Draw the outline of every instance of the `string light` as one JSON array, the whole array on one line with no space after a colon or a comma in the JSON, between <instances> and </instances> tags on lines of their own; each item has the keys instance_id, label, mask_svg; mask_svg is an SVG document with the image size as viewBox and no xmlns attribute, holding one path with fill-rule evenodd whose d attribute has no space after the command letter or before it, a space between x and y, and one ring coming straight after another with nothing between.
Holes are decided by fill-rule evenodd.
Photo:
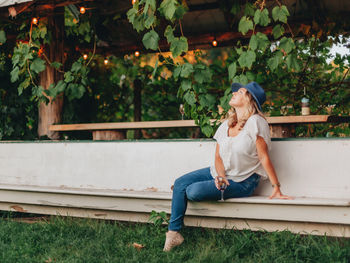
<instances>
[{"instance_id":1,"label":"string light","mask_svg":"<svg viewBox=\"0 0 350 263\"><path fill-rule=\"evenodd\" d=\"M87 11L86 10L85 7L81 6L83 7L80 7L80 13L83 14Z\"/></svg>"},{"instance_id":2,"label":"string light","mask_svg":"<svg viewBox=\"0 0 350 263\"><path fill-rule=\"evenodd\" d=\"M215 38L212 42L212 44L215 48L216 47L218 43L217 42Z\"/></svg>"},{"instance_id":3,"label":"string light","mask_svg":"<svg viewBox=\"0 0 350 263\"><path fill-rule=\"evenodd\" d=\"M85 61L88 57L88 55L86 54L85 55L84 53L83 58Z\"/></svg>"},{"instance_id":4,"label":"string light","mask_svg":"<svg viewBox=\"0 0 350 263\"><path fill-rule=\"evenodd\" d=\"M106 57L104 60L104 64L107 65L109 62L108 58Z\"/></svg>"},{"instance_id":5,"label":"string light","mask_svg":"<svg viewBox=\"0 0 350 263\"><path fill-rule=\"evenodd\" d=\"M34 17L32 19L32 23L36 25L38 24L38 18Z\"/></svg>"},{"instance_id":6,"label":"string light","mask_svg":"<svg viewBox=\"0 0 350 263\"><path fill-rule=\"evenodd\" d=\"M132 0L132 4L133 6L136 2L136 0Z\"/></svg>"},{"instance_id":7,"label":"string light","mask_svg":"<svg viewBox=\"0 0 350 263\"><path fill-rule=\"evenodd\" d=\"M139 51L135 51L134 55L137 57L141 54L140 53Z\"/></svg>"}]
</instances>

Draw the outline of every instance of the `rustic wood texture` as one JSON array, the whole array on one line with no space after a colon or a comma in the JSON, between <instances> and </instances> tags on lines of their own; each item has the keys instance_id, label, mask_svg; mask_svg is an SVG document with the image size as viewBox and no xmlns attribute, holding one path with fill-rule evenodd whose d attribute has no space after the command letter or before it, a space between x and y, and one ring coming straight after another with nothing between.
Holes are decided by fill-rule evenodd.
<instances>
[{"instance_id":1,"label":"rustic wood texture","mask_svg":"<svg viewBox=\"0 0 350 263\"><path fill-rule=\"evenodd\" d=\"M199 127L196 125L194 120L173 120L171 121L155 121L133 122L125 122L103 123L70 124L63 124L51 125L50 128L51 131L63 131L86 130L98 130L129 129L152 128L164 128L187 127ZM311 115L307 116L287 116L269 117L265 117L270 125L285 124L292 124L315 123L343 123L350 122L350 116L342 116L320 115ZM216 122L213 119L212 122Z\"/></svg>"},{"instance_id":2,"label":"rustic wood texture","mask_svg":"<svg viewBox=\"0 0 350 263\"><path fill-rule=\"evenodd\" d=\"M92 132L93 136L93 140L121 140L126 139L126 132L124 131L105 130L104 130L96 130Z\"/></svg>"},{"instance_id":3,"label":"rustic wood texture","mask_svg":"<svg viewBox=\"0 0 350 263\"><path fill-rule=\"evenodd\" d=\"M41 103L39 107L38 135L39 137L47 135L51 139L59 139L59 133L50 129L50 125L61 121L61 116L63 104L63 95L59 94L53 101L49 97L50 102L47 104ZM64 15L56 15L52 14L54 15L48 17L48 31L52 32L52 39L50 45L45 45L45 52L51 62L57 62L64 63ZM55 69L53 67L49 66L46 60L47 65L45 70L40 75L40 84L44 89L48 89L52 83L56 83L63 78L63 74L59 72ZM54 11L63 12L63 8L58 8Z\"/></svg>"}]
</instances>

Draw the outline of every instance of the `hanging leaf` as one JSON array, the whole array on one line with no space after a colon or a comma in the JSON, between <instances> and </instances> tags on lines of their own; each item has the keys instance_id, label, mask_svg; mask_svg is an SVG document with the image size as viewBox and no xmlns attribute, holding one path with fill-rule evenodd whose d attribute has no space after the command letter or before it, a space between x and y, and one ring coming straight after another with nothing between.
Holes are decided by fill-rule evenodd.
<instances>
[{"instance_id":1,"label":"hanging leaf","mask_svg":"<svg viewBox=\"0 0 350 263\"><path fill-rule=\"evenodd\" d=\"M169 25L168 25L165 30L164 35L167 39L168 43L171 43L175 38L173 33L174 29Z\"/></svg>"},{"instance_id":2,"label":"hanging leaf","mask_svg":"<svg viewBox=\"0 0 350 263\"><path fill-rule=\"evenodd\" d=\"M64 91L66 87L66 83L62 80L60 80L57 84L55 88L57 93L58 94Z\"/></svg>"},{"instance_id":3,"label":"hanging leaf","mask_svg":"<svg viewBox=\"0 0 350 263\"><path fill-rule=\"evenodd\" d=\"M263 11L259 10L259 9L255 11L254 18L254 23L256 24L260 24L262 26L266 26L270 23L271 19L270 21L268 10L265 8L264 7Z\"/></svg>"},{"instance_id":4,"label":"hanging leaf","mask_svg":"<svg viewBox=\"0 0 350 263\"><path fill-rule=\"evenodd\" d=\"M255 60L256 59L256 55L254 51L249 50L247 51L242 53L239 58L238 61L241 67L245 67L250 68Z\"/></svg>"},{"instance_id":5,"label":"hanging leaf","mask_svg":"<svg viewBox=\"0 0 350 263\"><path fill-rule=\"evenodd\" d=\"M30 79L28 78L26 78L23 82L22 81L18 87L18 95L20 95L24 92L22 91L27 88L28 86L29 88L30 83Z\"/></svg>"},{"instance_id":6,"label":"hanging leaf","mask_svg":"<svg viewBox=\"0 0 350 263\"><path fill-rule=\"evenodd\" d=\"M181 89L184 91L190 90L191 88L191 81L187 80L183 80L181 83Z\"/></svg>"},{"instance_id":7,"label":"hanging leaf","mask_svg":"<svg viewBox=\"0 0 350 263\"><path fill-rule=\"evenodd\" d=\"M241 32L244 36L248 31L253 29L253 23L248 17L244 16L240 19L240 20L238 28L239 32Z\"/></svg>"},{"instance_id":8,"label":"hanging leaf","mask_svg":"<svg viewBox=\"0 0 350 263\"><path fill-rule=\"evenodd\" d=\"M199 69L195 70L194 78L196 82L201 84L205 82L210 82L212 75L212 73L208 67L204 67L203 69Z\"/></svg>"},{"instance_id":9,"label":"hanging leaf","mask_svg":"<svg viewBox=\"0 0 350 263\"><path fill-rule=\"evenodd\" d=\"M52 62L50 65L50 66L56 68L54 69L58 69L63 65L61 63L54 61L56 62Z\"/></svg>"},{"instance_id":10,"label":"hanging leaf","mask_svg":"<svg viewBox=\"0 0 350 263\"><path fill-rule=\"evenodd\" d=\"M284 32L284 28L281 24L277 24L276 27L275 25L272 31L274 38L277 39L283 35L285 31Z\"/></svg>"},{"instance_id":11,"label":"hanging leaf","mask_svg":"<svg viewBox=\"0 0 350 263\"><path fill-rule=\"evenodd\" d=\"M213 133L213 128L209 125L211 124L207 124L202 126L201 124L201 129L204 134L208 137L210 137Z\"/></svg>"},{"instance_id":12,"label":"hanging leaf","mask_svg":"<svg viewBox=\"0 0 350 263\"><path fill-rule=\"evenodd\" d=\"M287 57L286 62L289 70L294 70L295 72L299 72L301 68L301 64L299 60L298 60L296 55L294 54L289 54Z\"/></svg>"},{"instance_id":13,"label":"hanging leaf","mask_svg":"<svg viewBox=\"0 0 350 263\"><path fill-rule=\"evenodd\" d=\"M193 105L196 103L195 93L194 95L193 91L189 91L185 93L184 98L187 103L192 106Z\"/></svg>"},{"instance_id":14,"label":"hanging leaf","mask_svg":"<svg viewBox=\"0 0 350 263\"><path fill-rule=\"evenodd\" d=\"M177 1L175 0L163 0L158 10L159 10L162 15L168 20L172 20L176 10Z\"/></svg>"},{"instance_id":15,"label":"hanging leaf","mask_svg":"<svg viewBox=\"0 0 350 263\"><path fill-rule=\"evenodd\" d=\"M283 55L281 51L276 51L273 57L269 59L268 59L267 63L270 69L273 71L276 69L281 62L282 61Z\"/></svg>"},{"instance_id":16,"label":"hanging leaf","mask_svg":"<svg viewBox=\"0 0 350 263\"><path fill-rule=\"evenodd\" d=\"M289 38L283 37L280 42L279 47L280 48L284 50L287 54L291 52L295 47L295 46L294 42L292 38Z\"/></svg>"},{"instance_id":17,"label":"hanging leaf","mask_svg":"<svg viewBox=\"0 0 350 263\"><path fill-rule=\"evenodd\" d=\"M37 58L31 63L30 68L30 69L36 73L39 73L45 70L46 66L45 65L45 61L39 58Z\"/></svg>"},{"instance_id":18,"label":"hanging leaf","mask_svg":"<svg viewBox=\"0 0 350 263\"><path fill-rule=\"evenodd\" d=\"M193 70L193 65L189 63L185 63L185 64L177 66L174 71L174 78L176 79L181 76L181 77L186 78L192 73L193 73L194 69Z\"/></svg>"},{"instance_id":19,"label":"hanging leaf","mask_svg":"<svg viewBox=\"0 0 350 263\"><path fill-rule=\"evenodd\" d=\"M270 42L268 38L264 33L258 32L256 35L258 45L258 49L264 51L265 51L265 50L270 44Z\"/></svg>"},{"instance_id":20,"label":"hanging leaf","mask_svg":"<svg viewBox=\"0 0 350 263\"><path fill-rule=\"evenodd\" d=\"M255 8L256 9L252 3L247 2L245 6L244 15L249 16L254 16L255 12Z\"/></svg>"},{"instance_id":21,"label":"hanging leaf","mask_svg":"<svg viewBox=\"0 0 350 263\"><path fill-rule=\"evenodd\" d=\"M131 24L134 24L135 19L137 16L137 9L135 8L131 8L127 13L127 15L128 19Z\"/></svg>"},{"instance_id":22,"label":"hanging leaf","mask_svg":"<svg viewBox=\"0 0 350 263\"><path fill-rule=\"evenodd\" d=\"M178 38L174 38L172 42L171 41L170 50L172 53L173 57L176 57L180 55L184 52L187 52L188 50L188 45L187 38L185 37L182 37Z\"/></svg>"},{"instance_id":23,"label":"hanging leaf","mask_svg":"<svg viewBox=\"0 0 350 263\"><path fill-rule=\"evenodd\" d=\"M176 9L174 16L175 19L182 19L184 15L188 10L187 6L181 5L179 5Z\"/></svg>"},{"instance_id":24,"label":"hanging leaf","mask_svg":"<svg viewBox=\"0 0 350 263\"><path fill-rule=\"evenodd\" d=\"M252 35L250 39L249 44L250 49L255 50L257 49L258 45L257 37L254 33L254 35Z\"/></svg>"},{"instance_id":25,"label":"hanging leaf","mask_svg":"<svg viewBox=\"0 0 350 263\"><path fill-rule=\"evenodd\" d=\"M236 62L234 62L230 64L228 68L229 75L229 79L231 82L234 77L236 73L237 67L237 66Z\"/></svg>"},{"instance_id":26,"label":"hanging leaf","mask_svg":"<svg viewBox=\"0 0 350 263\"><path fill-rule=\"evenodd\" d=\"M151 14L147 16L147 19L146 19L144 24L146 29L152 28L151 27L154 23L156 19L156 18L152 12Z\"/></svg>"},{"instance_id":27,"label":"hanging leaf","mask_svg":"<svg viewBox=\"0 0 350 263\"><path fill-rule=\"evenodd\" d=\"M19 69L16 65L15 69L14 67L10 74L11 76L11 81L12 83L17 81L19 78Z\"/></svg>"},{"instance_id":28,"label":"hanging leaf","mask_svg":"<svg viewBox=\"0 0 350 263\"><path fill-rule=\"evenodd\" d=\"M199 101L200 105L203 105L201 106L209 108L211 107L215 104L216 100L216 99L213 95L209 94L203 94L199 96Z\"/></svg>"},{"instance_id":29,"label":"hanging leaf","mask_svg":"<svg viewBox=\"0 0 350 263\"><path fill-rule=\"evenodd\" d=\"M284 5L280 6L282 7L276 6L274 7L272 11L272 16L275 22L280 21L284 23L287 23L287 16L289 16L290 15L288 10L286 6Z\"/></svg>"},{"instance_id":30,"label":"hanging leaf","mask_svg":"<svg viewBox=\"0 0 350 263\"><path fill-rule=\"evenodd\" d=\"M189 63L186 63L182 65L182 68L180 76L185 78L189 77L190 74L193 73L194 69L193 71L193 65Z\"/></svg>"},{"instance_id":31,"label":"hanging leaf","mask_svg":"<svg viewBox=\"0 0 350 263\"><path fill-rule=\"evenodd\" d=\"M6 42L6 35L4 30L0 30L0 43L3 44Z\"/></svg>"},{"instance_id":32,"label":"hanging leaf","mask_svg":"<svg viewBox=\"0 0 350 263\"><path fill-rule=\"evenodd\" d=\"M142 41L144 45L147 49L157 50L158 46L159 37L157 33L153 30L151 30L151 31L145 34L142 40Z\"/></svg>"}]
</instances>

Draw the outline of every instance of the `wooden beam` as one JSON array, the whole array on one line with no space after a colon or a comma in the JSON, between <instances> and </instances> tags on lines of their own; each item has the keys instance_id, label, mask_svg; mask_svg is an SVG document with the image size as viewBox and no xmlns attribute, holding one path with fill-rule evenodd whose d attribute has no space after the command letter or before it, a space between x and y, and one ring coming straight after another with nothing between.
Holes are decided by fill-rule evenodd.
<instances>
[{"instance_id":1,"label":"wooden beam","mask_svg":"<svg viewBox=\"0 0 350 263\"><path fill-rule=\"evenodd\" d=\"M99 123L71 124L61 124L51 125L50 128L51 131L62 131L85 130L100 130L121 129L164 128L192 127L198 127L194 120L172 120L170 121L152 121L130 122ZM309 115L307 116L288 116L266 117L267 120L270 125L289 124L295 124L318 123L346 123L350 122L350 116L342 116L320 115ZM213 118L211 121L213 123L217 121Z\"/></svg>"}]
</instances>

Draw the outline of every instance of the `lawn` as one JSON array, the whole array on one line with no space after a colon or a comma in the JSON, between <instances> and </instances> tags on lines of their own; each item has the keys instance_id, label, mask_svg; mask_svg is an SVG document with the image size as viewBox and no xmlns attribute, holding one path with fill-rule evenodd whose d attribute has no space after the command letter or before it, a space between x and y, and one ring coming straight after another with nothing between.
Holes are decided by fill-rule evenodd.
<instances>
[{"instance_id":1,"label":"lawn","mask_svg":"<svg viewBox=\"0 0 350 263\"><path fill-rule=\"evenodd\" d=\"M324 236L298 235L286 231L273 233L230 230L221 230L185 227L182 233L185 238L183 245L166 254L162 250L166 226L158 226L151 224L137 224L62 217L52 217L33 224L14 221L13 215L4 214L0 220L0 263L26 262L82 262L86 263L95 262L186 262L317 262L350 262L350 239L340 238L329 238ZM145 247L139 250L132 246L134 242L144 245Z\"/></svg>"}]
</instances>

